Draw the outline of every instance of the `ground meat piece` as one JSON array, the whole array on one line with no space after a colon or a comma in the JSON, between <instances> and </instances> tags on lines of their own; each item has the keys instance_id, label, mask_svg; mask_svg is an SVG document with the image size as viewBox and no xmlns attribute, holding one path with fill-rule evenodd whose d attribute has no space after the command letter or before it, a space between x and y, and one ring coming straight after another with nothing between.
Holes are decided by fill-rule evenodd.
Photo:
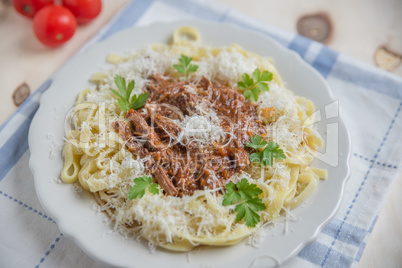
<instances>
[{"instance_id":1,"label":"ground meat piece","mask_svg":"<svg viewBox=\"0 0 402 268\"><path fill-rule=\"evenodd\" d=\"M249 156L247 152L243 149L234 148L229 150L229 156L234 164L233 169L234 167L237 171L244 170L250 163Z\"/></svg>"},{"instance_id":2,"label":"ground meat piece","mask_svg":"<svg viewBox=\"0 0 402 268\"><path fill-rule=\"evenodd\" d=\"M112 123L112 128L116 130L119 134L120 138L124 141L126 146L131 153L139 155L140 157L147 154L147 152L140 142L137 141L133 135L132 131L127 123L123 121L117 121Z\"/></svg>"},{"instance_id":3,"label":"ground meat piece","mask_svg":"<svg viewBox=\"0 0 402 268\"><path fill-rule=\"evenodd\" d=\"M144 141L145 141L145 147L149 149L150 151L154 151L159 150L164 148L164 146L155 132L147 123L143 117L135 110L131 109L131 110L127 111L126 116L127 119L131 124L133 128L133 135L136 136Z\"/></svg>"},{"instance_id":4,"label":"ground meat piece","mask_svg":"<svg viewBox=\"0 0 402 268\"><path fill-rule=\"evenodd\" d=\"M172 120L166 117L156 114L152 114L151 117L153 121L159 129L161 134L158 136L163 140L168 140L171 138L176 138L181 130L177 123L176 123Z\"/></svg>"},{"instance_id":5,"label":"ground meat piece","mask_svg":"<svg viewBox=\"0 0 402 268\"><path fill-rule=\"evenodd\" d=\"M177 190L168 177L164 169L160 166L158 166L153 173L154 176L158 183L161 187L167 194L168 195L177 195L178 193L178 191Z\"/></svg>"}]
</instances>

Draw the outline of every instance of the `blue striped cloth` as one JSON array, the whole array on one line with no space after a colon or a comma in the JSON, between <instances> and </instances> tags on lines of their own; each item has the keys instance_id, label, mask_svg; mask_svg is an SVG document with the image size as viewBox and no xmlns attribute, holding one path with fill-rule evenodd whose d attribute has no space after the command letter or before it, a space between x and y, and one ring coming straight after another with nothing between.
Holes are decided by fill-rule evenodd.
<instances>
[{"instance_id":1,"label":"blue striped cloth","mask_svg":"<svg viewBox=\"0 0 402 268\"><path fill-rule=\"evenodd\" d=\"M317 240L304 248L296 257L285 263L285 267L349 267L357 264L361 257L367 241L385 201L398 177L401 167L402 152L400 138L402 127L401 113L402 101L402 79L378 69L359 62L306 38L288 33L236 11L209 1L167 0L137 0L131 2L101 31L80 51L124 28L151 23L155 21L169 21L187 18L199 18L219 22L233 23L242 27L258 31L275 39L285 46L295 51L325 77L332 88L334 96L339 102L352 137L353 151L351 178L348 184L342 205L334 220L322 230ZM0 231L0 267L101 267L102 265L89 258L72 242L61 233L53 219L43 211L35 194L32 175L28 167L29 153L27 139L30 123L38 107L41 94L53 83L51 78L22 104L16 112L0 129Z\"/></svg>"}]
</instances>

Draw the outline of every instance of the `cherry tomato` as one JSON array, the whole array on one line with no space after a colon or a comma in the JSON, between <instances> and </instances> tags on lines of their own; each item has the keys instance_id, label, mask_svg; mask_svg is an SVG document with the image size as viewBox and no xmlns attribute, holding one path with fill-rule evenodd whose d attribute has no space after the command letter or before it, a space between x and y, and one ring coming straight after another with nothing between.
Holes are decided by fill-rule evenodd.
<instances>
[{"instance_id":1,"label":"cherry tomato","mask_svg":"<svg viewBox=\"0 0 402 268\"><path fill-rule=\"evenodd\" d=\"M64 43L70 39L74 34L77 27L77 22L73 14L66 8L61 6L51 5L43 8L38 12L34 18L33 23L33 27L35 34L40 41L46 45L51 46L58 46Z\"/></svg>"},{"instance_id":2,"label":"cherry tomato","mask_svg":"<svg viewBox=\"0 0 402 268\"><path fill-rule=\"evenodd\" d=\"M53 0L13 0L13 5L16 10L16 11L25 16L31 18L33 18L36 13L42 8L47 5L49 5L53 4Z\"/></svg>"},{"instance_id":3,"label":"cherry tomato","mask_svg":"<svg viewBox=\"0 0 402 268\"><path fill-rule=\"evenodd\" d=\"M75 16L80 24L89 22L99 15L100 12L102 8L102 1L100 0L63 0L63 6L67 7Z\"/></svg>"}]
</instances>

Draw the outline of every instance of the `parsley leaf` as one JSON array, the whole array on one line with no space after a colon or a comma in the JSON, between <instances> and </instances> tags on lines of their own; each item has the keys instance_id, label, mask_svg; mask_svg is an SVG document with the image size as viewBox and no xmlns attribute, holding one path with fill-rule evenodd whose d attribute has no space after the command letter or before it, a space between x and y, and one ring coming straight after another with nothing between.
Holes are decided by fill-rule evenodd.
<instances>
[{"instance_id":1,"label":"parsley leaf","mask_svg":"<svg viewBox=\"0 0 402 268\"><path fill-rule=\"evenodd\" d=\"M260 165L264 167L267 165L272 166L273 164L273 158L275 158L279 160L284 159L286 159L286 155L284 153L282 149L280 149L278 144L272 141L271 140L268 144L266 141L262 141L262 139L259 135L255 135L251 138L251 142L244 144L248 147L252 148L256 150L256 153L252 153L249 157L251 162L255 162L260 164ZM262 150L260 149L265 148Z\"/></svg>"},{"instance_id":2,"label":"parsley leaf","mask_svg":"<svg viewBox=\"0 0 402 268\"><path fill-rule=\"evenodd\" d=\"M261 162L261 157L259 153L254 153L249 156L250 160L250 162L262 163Z\"/></svg>"},{"instance_id":3,"label":"parsley leaf","mask_svg":"<svg viewBox=\"0 0 402 268\"><path fill-rule=\"evenodd\" d=\"M245 146L253 148L257 150L266 146L267 142L268 141L262 141L262 137L258 135L255 135L251 137L251 141L250 143L246 143Z\"/></svg>"},{"instance_id":4,"label":"parsley leaf","mask_svg":"<svg viewBox=\"0 0 402 268\"><path fill-rule=\"evenodd\" d=\"M249 184L247 179L243 178L236 186L234 183L230 183L226 184L226 193L223 200L222 205L225 206L231 205L237 203L235 210L237 212L236 217L236 221L240 222L244 217L246 225L250 227L254 227L260 221L260 217L257 212L258 211L266 210L266 206L258 196L263 192L256 184Z\"/></svg>"},{"instance_id":5,"label":"parsley leaf","mask_svg":"<svg viewBox=\"0 0 402 268\"><path fill-rule=\"evenodd\" d=\"M126 98L126 82L125 78L121 77L120 75L116 75L114 78L115 83L117 87L121 93L120 97Z\"/></svg>"},{"instance_id":6,"label":"parsley leaf","mask_svg":"<svg viewBox=\"0 0 402 268\"><path fill-rule=\"evenodd\" d=\"M179 59L179 64L174 64L173 66L177 71L178 73L185 74L186 78L187 80L190 72L196 72L199 66L197 65L190 64L191 60L192 62L192 57L189 57L185 55L181 54L180 58Z\"/></svg>"},{"instance_id":7,"label":"parsley leaf","mask_svg":"<svg viewBox=\"0 0 402 268\"><path fill-rule=\"evenodd\" d=\"M238 82L238 85L240 89L245 89L251 87L254 83L253 78L252 78L246 73L245 72L242 76L243 81Z\"/></svg>"},{"instance_id":8,"label":"parsley leaf","mask_svg":"<svg viewBox=\"0 0 402 268\"><path fill-rule=\"evenodd\" d=\"M152 179L151 177L147 176L141 176L143 177L138 177L134 179L134 181L135 185L130 188L128 195L128 199L130 200L134 199L138 197L141 199L144 195L145 194L145 190L148 188L149 191L154 194L158 194L159 192L158 184L156 183L151 183Z\"/></svg>"},{"instance_id":9,"label":"parsley leaf","mask_svg":"<svg viewBox=\"0 0 402 268\"><path fill-rule=\"evenodd\" d=\"M236 206L235 211L237 212L236 219L237 222L244 218L245 218L246 225L250 227L255 227L256 224L260 221L260 217L257 213L248 203L249 201L241 203L240 204ZM264 205L264 209L265 209L265 205L263 204Z\"/></svg>"},{"instance_id":10,"label":"parsley leaf","mask_svg":"<svg viewBox=\"0 0 402 268\"><path fill-rule=\"evenodd\" d=\"M246 99L250 100L252 102L258 101L258 95L263 91L268 91L269 87L267 83L273 79L273 76L271 72L265 71L261 72L259 68L256 68L253 73L251 77L246 73L243 74L242 78L243 80L238 82L238 86L241 90L245 91L243 93Z\"/></svg>"},{"instance_id":11,"label":"parsley leaf","mask_svg":"<svg viewBox=\"0 0 402 268\"><path fill-rule=\"evenodd\" d=\"M284 159L286 159L286 155L284 153L282 149L280 149L278 144L273 142L274 141L270 141L264 150L263 159L264 163L269 165L272 166L273 162L273 158L275 158L279 160Z\"/></svg>"},{"instance_id":12,"label":"parsley leaf","mask_svg":"<svg viewBox=\"0 0 402 268\"><path fill-rule=\"evenodd\" d=\"M118 102L120 106L122 109L128 111L126 110L130 110L130 106L128 102L125 100L127 99L121 98L117 100L119 101Z\"/></svg>"},{"instance_id":13,"label":"parsley leaf","mask_svg":"<svg viewBox=\"0 0 402 268\"><path fill-rule=\"evenodd\" d=\"M236 190L236 188L235 184L231 182L231 183L226 184L226 193L224 196L223 203L222 201L223 206L227 206L240 201L241 196L240 195Z\"/></svg>"},{"instance_id":14,"label":"parsley leaf","mask_svg":"<svg viewBox=\"0 0 402 268\"><path fill-rule=\"evenodd\" d=\"M159 192L159 185L157 183L153 183L148 187L150 188L148 188L151 193L154 194L158 194Z\"/></svg>"},{"instance_id":15,"label":"parsley leaf","mask_svg":"<svg viewBox=\"0 0 402 268\"><path fill-rule=\"evenodd\" d=\"M134 80L130 81L130 82L127 87L126 98L127 99L129 99L133 89L134 89L135 83L135 81Z\"/></svg>"},{"instance_id":16,"label":"parsley leaf","mask_svg":"<svg viewBox=\"0 0 402 268\"><path fill-rule=\"evenodd\" d=\"M143 106L147 100L149 96L149 93L147 92L145 93L141 93L141 94L137 96L138 95L133 95L132 99L131 100L131 105L132 109L137 109Z\"/></svg>"},{"instance_id":17,"label":"parsley leaf","mask_svg":"<svg viewBox=\"0 0 402 268\"><path fill-rule=\"evenodd\" d=\"M135 86L135 82L134 80L130 81L127 86L125 78L121 77L120 75L116 75L114 78L115 83L119 91L112 89L111 90L115 95L119 97L118 102L120 106L123 110L127 111L131 109L137 109L142 107L146 103L148 96L149 98L149 93L143 93L137 96L138 95L133 95L130 103L130 97L133 90Z\"/></svg>"},{"instance_id":18,"label":"parsley leaf","mask_svg":"<svg viewBox=\"0 0 402 268\"><path fill-rule=\"evenodd\" d=\"M239 191L239 193L242 199L247 199L255 197L261 194L262 192L262 190L255 184L249 184L247 180L246 179L242 179L241 181L237 183L237 187Z\"/></svg>"}]
</instances>

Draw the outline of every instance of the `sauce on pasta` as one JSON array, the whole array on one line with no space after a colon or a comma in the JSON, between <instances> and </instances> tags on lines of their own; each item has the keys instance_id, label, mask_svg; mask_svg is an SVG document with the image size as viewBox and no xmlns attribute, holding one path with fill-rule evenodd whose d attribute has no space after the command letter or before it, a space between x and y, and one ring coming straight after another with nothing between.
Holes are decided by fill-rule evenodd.
<instances>
[{"instance_id":1,"label":"sauce on pasta","mask_svg":"<svg viewBox=\"0 0 402 268\"><path fill-rule=\"evenodd\" d=\"M165 80L161 75L152 75L150 79L150 83L146 90L150 93L150 97L144 107L137 111L131 110L126 113L125 117L128 122L122 121L117 121L112 124L114 128L125 142L127 147L130 152L142 158L148 157L146 167L162 188L166 194L178 196L191 195L197 190L202 190L206 187L212 189L223 187L234 174L246 169L250 163L249 158L251 150L244 145L255 134L260 135L265 134L266 130L259 119L255 108L242 94L235 90L218 84L214 84L204 77L197 84L186 81L182 82ZM190 132L211 132L207 120L202 119L205 113L214 113L217 117L217 124L223 129L223 134L213 143L205 145L196 138L192 137L186 137L184 131ZM185 131L176 121L186 116L193 116L199 122L193 122ZM197 107L201 105L205 108L201 111ZM192 92L187 91L188 86L192 88ZM196 128L197 123L200 127Z\"/></svg>"}]
</instances>

